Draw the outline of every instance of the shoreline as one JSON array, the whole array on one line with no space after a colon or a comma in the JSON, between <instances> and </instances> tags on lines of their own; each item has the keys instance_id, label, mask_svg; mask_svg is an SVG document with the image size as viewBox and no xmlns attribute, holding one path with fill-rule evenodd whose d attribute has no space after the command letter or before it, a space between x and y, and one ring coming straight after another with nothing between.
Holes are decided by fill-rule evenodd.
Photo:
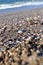
<instances>
[{"instance_id":1,"label":"shoreline","mask_svg":"<svg viewBox=\"0 0 43 65\"><path fill-rule=\"evenodd\" d=\"M31 10L43 8L43 4L39 5L27 5L19 7L13 8L1 9L0 10L0 14L6 14L10 13L15 12L15 13L20 12L27 10Z\"/></svg>"},{"instance_id":2,"label":"shoreline","mask_svg":"<svg viewBox=\"0 0 43 65\"><path fill-rule=\"evenodd\" d=\"M32 17L37 16L35 17L39 16L43 17L43 8L37 8L29 10L25 10L18 12L12 12L4 14L0 14L0 22L3 22L4 18L6 23L6 19L7 17L7 21L9 18L9 20L14 18L16 20L13 22L17 22L19 19L28 17ZM1 18L2 18L2 19L1 20ZM10 21L8 21L8 22L9 22Z\"/></svg>"}]
</instances>

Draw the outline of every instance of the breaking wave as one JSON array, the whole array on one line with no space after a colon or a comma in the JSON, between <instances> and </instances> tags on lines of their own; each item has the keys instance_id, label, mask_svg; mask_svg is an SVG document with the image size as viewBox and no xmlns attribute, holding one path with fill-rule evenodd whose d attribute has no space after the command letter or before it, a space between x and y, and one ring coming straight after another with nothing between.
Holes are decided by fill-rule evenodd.
<instances>
[{"instance_id":1,"label":"breaking wave","mask_svg":"<svg viewBox=\"0 0 43 65\"><path fill-rule=\"evenodd\" d=\"M25 6L31 6L34 5L32 6L36 5L34 6L42 5L43 3L43 2L22 2L24 3L20 2L15 2L17 3L7 4L0 4L0 9L4 9L11 8L15 8Z\"/></svg>"}]
</instances>

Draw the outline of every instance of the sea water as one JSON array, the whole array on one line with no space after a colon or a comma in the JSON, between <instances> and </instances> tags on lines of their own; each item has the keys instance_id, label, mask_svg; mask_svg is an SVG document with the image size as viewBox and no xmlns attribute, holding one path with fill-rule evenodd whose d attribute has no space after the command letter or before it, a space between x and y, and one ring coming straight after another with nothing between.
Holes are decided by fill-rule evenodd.
<instances>
[{"instance_id":1,"label":"sea water","mask_svg":"<svg viewBox=\"0 0 43 65\"><path fill-rule=\"evenodd\" d=\"M14 11L25 9L31 9L37 7L43 7L43 0L0 0L0 12L5 11L5 9L9 11L10 10L11 11L16 10Z\"/></svg>"},{"instance_id":2,"label":"sea water","mask_svg":"<svg viewBox=\"0 0 43 65\"><path fill-rule=\"evenodd\" d=\"M43 0L0 0L0 9L12 8L21 7L27 5L39 5L43 4Z\"/></svg>"}]
</instances>

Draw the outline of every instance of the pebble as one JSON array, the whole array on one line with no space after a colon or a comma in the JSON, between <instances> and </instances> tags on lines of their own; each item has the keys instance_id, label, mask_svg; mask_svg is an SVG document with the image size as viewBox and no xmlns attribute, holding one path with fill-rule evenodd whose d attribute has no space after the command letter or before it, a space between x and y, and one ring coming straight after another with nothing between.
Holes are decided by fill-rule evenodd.
<instances>
[{"instance_id":1,"label":"pebble","mask_svg":"<svg viewBox=\"0 0 43 65\"><path fill-rule=\"evenodd\" d=\"M43 39L43 34L41 36Z\"/></svg>"},{"instance_id":2,"label":"pebble","mask_svg":"<svg viewBox=\"0 0 43 65\"><path fill-rule=\"evenodd\" d=\"M0 52L0 58L2 56L2 52Z\"/></svg>"},{"instance_id":3,"label":"pebble","mask_svg":"<svg viewBox=\"0 0 43 65\"><path fill-rule=\"evenodd\" d=\"M42 57L43 56L43 52L41 52L37 54L39 55L37 56Z\"/></svg>"},{"instance_id":4,"label":"pebble","mask_svg":"<svg viewBox=\"0 0 43 65\"><path fill-rule=\"evenodd\" d=\"M29 21L29 18L26 18L27 21Z\"/></svg>"},{"instance_id":5,"label":"pebble","mask_svg":"<svg viewBox=\"0 0 43 65\"><path fill-rule=\"evenodd\" d=\"M41 25L43 25L43 18L41 21Z\"/></svg>"},{"instance_id":6,"label":"pebble","mask_svg":"<svg viewBox=\"0 0 43 65\"><path fill-rule=\"evenodd\" d=\"M35 51L37 52L37 54L41 52L39 50Z\"/></svg>"},{"instance_id":7,"label":"pebble","mask_svg":"<svg viewBox=\"0 0 43 65\"><path fill-rule=\"evenodd\" d=\"M3 42L5 48L6 47L7 47L9 42L6 40Z\"/></svg>"},{"instance_id":8,"label":"pebble","mask_svg":"<svg viewBox=\"0 0 43 65\"><path fill-rule=\"evenodd\" d=\"M0 33L3 34L7 28L7 26L4 26L4 27L0 29Z\"/></svg>"},{"instance_id":9,"label":"pebble","mask_svg":"<svg viewBox=\"0 0 43 65\"><path fill-rule=\"evenodd\" d=\"M36 21L37 21L37 17L32 18Z\"/></svg>"},{"instance_id":10,"label":"pebble","mask_svg":"<svg viewBox=\"0 0 43 65\"><path fill-rule=\"evenodd\" d=\"M6 48L1 47L3 48L0 48L0 50L1 52L6 50L4 49Z\"/></svg>"},{"instance_id":11,"label":"pebble","mask_svg":"<svg viewBox=\"0 0 43 65\"><path fill-rule=\"evenodd\" d=\"M35 24L34 23L32 18L29 19L30 25L31 25Z\"/></svg>"},{"instance_id":12,"label":"pebble","mask_svg":"<svg viewBox=\"0 0 43 65\"><path fill-rule=\"evenodd\" d=\"M31 42L31 37L29 37L27 38L25 43L28 44L29 42L30 40Z\"/></svg>"},{"instance_id":13,"label":"pebble","mask_svg":"<svg viewBox=\"0 0 43 65\"><path fill-rule=\"evenodd\" d=\"M2 31L0 28L0 35Z\"/></svg>"},{"instance_id":14,"label":"pebble","mask_svg":"<svg viewBox=\"0 0 43 65\"><path fill-rule=\"evenodd\" d=\"M16 40L16 43L20 43L21 44L23 42Z\"/></svg>"},{"instance_id":15,"label":"pebble","mask_svg":"<svg viewBox=\"0 0 43 65\"><path fill-rule=\"evenodd\" d=\"M3 46L3 44L4 43L0 42L0 46Z\"/></svg>"},{"instance_id":16,"label":"pebble","mask_svg":"<svg viewBox=\"0 0 43 65\"><path fill-rule=\"evenodd\" d=\"M34 24L38 24L38 21L34 21Z\"/></svg>"},{"instance_id":17,"label":"pebble","mask_svg":"<svg viewBox=\"0 0 43 65\"><path fill-rule=\"evenodd\" d=\"M8 37L4 36L1 38L1 42L2 42Z\"/></svg>"},{"instance_id":18,"label":"pebble","mask_svg":"<svg viewBox=\"0 0 43 65\"><path fill-rule=\"evenodd\" d=\"M18 30L19 35L20 34L26 32L26 30L24 29L20 29L22 30Z\"/></svg>"},{"instance_id":19,"label":"pebble","mask_svg":"<svg viewBox=\"0 0 43 65\"><path fill-rule=\"evenodd\" d=\"M41 25L43 25L43 22L41 22Z\"/></svg>"},{"instance_id":20,"label":"pebble","mask_svg":"<svg viewBox=\"0 0 43 65\"><path fill-rule=\"evenodd\" d=\"M21 34L22 32L22 30L20 30L19 29L18 34Z\"/></svg>"}]
</instances>

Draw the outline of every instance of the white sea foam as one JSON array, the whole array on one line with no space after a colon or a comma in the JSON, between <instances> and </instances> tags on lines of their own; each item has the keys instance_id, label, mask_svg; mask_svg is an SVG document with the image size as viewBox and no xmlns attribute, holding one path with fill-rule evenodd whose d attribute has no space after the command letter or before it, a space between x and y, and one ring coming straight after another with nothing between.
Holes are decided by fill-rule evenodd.
<instances>
[{"instance_id":1,"label":"white sea foam","mask_svg":"<svg viewBox=\"0 0 43 65\"><path fill-rule=\"evenodd\" d=\"M17 3L9 4L4 4L0 5L0 9L2 9L13 8L25 6L26 6L30 5L28 6L33 5L34 7L34 5L38 6L36 5L42 5L43 3L43 2L25 2L27 3L23 2L25 3L18 2Z\"/></svg>"}]
</instances>

